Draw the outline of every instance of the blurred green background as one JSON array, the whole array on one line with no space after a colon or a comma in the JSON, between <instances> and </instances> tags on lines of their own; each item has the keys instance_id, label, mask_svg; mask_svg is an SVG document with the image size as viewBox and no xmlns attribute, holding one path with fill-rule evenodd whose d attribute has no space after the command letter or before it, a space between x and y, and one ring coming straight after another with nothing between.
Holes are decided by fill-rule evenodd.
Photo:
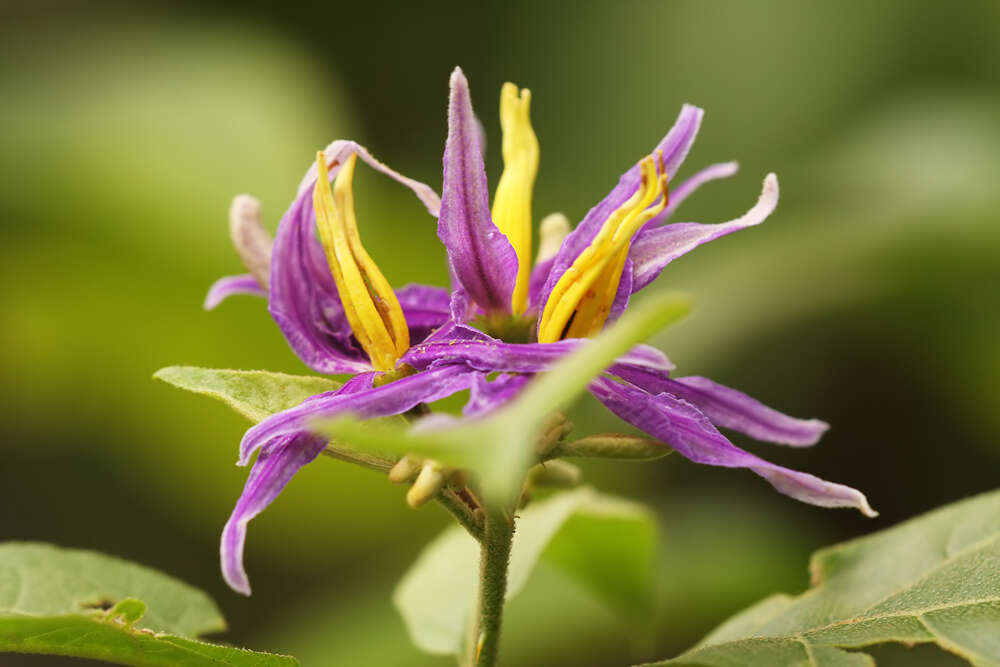
<instances>
[{"instance_id":1,"label":"blurred green background","mask_svg":"<svg viewBox=\"0 0 1000 667\"><path fill-rule=\"evenodd\" d=\"M603 489L652 503L662 524L660 609L653 646L631 647L620 624L571 582L544 570L510 609L503 652L508 665L617 665L680 652L733 612L773 591L797 592L807 586L806 557L819 546L882 528L938 505L997 487L1000 438L1000 3L766 1L434 3L147 3L143 5L50 0L0 4L0 253L2 420L0 539L31 539L102 550L164 570L212 593L231 622L225 641L296 655L307 665L449 665L412 649L389 599L392 588L423 544L447 523L439 509L408 510L401 489L370 472L323 460L307 468L251 527L246 555L255 595L247 600L226 589L217 570L217 538L246 477L233 463L245 422L219 405L151 381L151 372L171 363L304 372L257 299L235 299L209 314L199 306L212 279L242 270L228 242L226 210L234 193L253 192L273 230L314 152L335 137L355 137L396 169L439 188L448 74L457 63L465 69L488 134L491 183L499 176L498 91L506 79L533 90L533 118L542 149L534 215L560 210L577 221L668 128L683 101L706 108L703 130L683 173L711 162L739 159L739 176L707 187L681 208L678 219L716 222L738 216L754 202L765 172L779 173L782 202L767 224L714 243L671 265L654 288L681 288L696 296L697 313L656 340L686 374L706 374L794 415L823 417L834 426L817 449L800 452L736 441L777 462L861 488L882 515L878 520L794 503L747 472L701 468L674 457L656 463L586 466L588 478ZM359 169L358 209L367 246L393 283L447 280L434 222L406 190ZM935 649L877 649L880 664L953 664ZM616 429L614 420L586 400L577 407L578 431ZM3 665L83 664L66 660L0 656Z\"/></svg>"}]
</instances>

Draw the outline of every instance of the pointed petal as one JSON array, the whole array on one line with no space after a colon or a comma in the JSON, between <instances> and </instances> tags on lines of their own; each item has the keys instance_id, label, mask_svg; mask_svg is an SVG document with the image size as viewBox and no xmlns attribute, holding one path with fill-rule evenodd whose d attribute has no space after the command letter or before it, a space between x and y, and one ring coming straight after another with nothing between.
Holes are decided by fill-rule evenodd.
<instances>
[{"instance_id":1,"label":"pointed petal","mask_svg":"<svg viewBox=\"0 0 1000 667\"><path fill-rule=\"evenodd\" d=\"M517 274L518 261L512 245L496 226L491 218L486 177L476 119L473 113L467 79L457 67L452 75L449 108L449 131L444 154L444 172L443 195L437 233L447 249L450 267L461 285L478 305L490 312L510 312L512 295Z\"/></svg>"},{"instance_id":2,"label":"pointed petal","mask_svg":"<svg viewBox=\"0 0 1000 667\"><path fill-rule=\"evenodd\" d=\"M261 286L253 276L248 274L228 276L219 279L211 286L206 296L203 306L205 310L212 310L228 297L239 294L267 297L267 290Z\"/></svg>"},{"instance_id":3,"label":"pointed petal","mask_svg":"<svg viewBox=\"0 0 1000 667\"><path fill-rule=\"evenodd\" d=\"M800 419L791 417L771 408L742 392L719 384L707 378L697 376L677 378L670 378L667 373L633 365L616 367L613 374L650 394L668 393L693 404L716 425L743 433L757 440L792 446L809 446L815 444L830 426L818 419Z\"/></svg>"},{"instance_id":4,"label":"pointed petal","mask_svg":"<svg viewBox=\"0 0 1000 667\"><path fill-rule=\"evenodd\" d=\"M281 220L272 253L269 310L293 350L306 365L318 372L330 374L362 372L370 368L369 360L353 336L325 256L316 235L312 196L316 175L315 163L306 174L295 200ZM354 152L376 169L412 189L433 215L439 208L438 196L427 186L402 176L376 160L361 146L352 141L334 141L324 153L330 165L329 178L334 179L345 160ZM426 328L419 324L414 340L426 334Z\"/></svg>"},{"instance_id":5,"label":"pointed petal","mask_svg":"<svg viewBox=\"0 0 1000 667\"><path fill-rule=\"evenodd\" d=\"M220 548L221 566L224 579L232 589L245 595L252 594L242 560L248 522L261 512L276 498L299 469L316 458L323 450L327 441L325 437L306 434L295 434L274 440L262 450L249 475L243 491L230 518L223 529Z\"/></svg>"},{"instance_id":6,"label":"pointed petal","mask_svg":"<svg viewBox=\"0 0 1000 667\"><path fill-rule=\"evenodd\" d=\"M377 387L373 385L374 373L367 373L355 377L337 391L312 397L294 408L273 415L247 431L240 445L240 465L246 465L256 450L277 438L304 431L311 420L348 413L360 419L367 419L404 413L419 404L438 400L469 387L473 379L474 372L463 366L447 366L428 370Z\"/></svg>"},{"instance_id":7,"label":"pointed petal","mask_svg":"<svg viewBox=\"0 0 1000 667\"><path fill-rule=\"evenodd\" d=\"M633 293L639 291L653 281L670 262L703 244L736 231L760 224L776 209L779 195L778 181L774 174L768 174L764 181L763 190L756 204L743 216L728 222L715 224L675 223L660 227L646 227L638 233L632 244L629 255L633 263Z\"/></svg>"},{"instance_id":8,"label":"pointed petal","mask_svg":"<svg viewBox=\"0 0 1000 667\"><path fill-rule=\"evenodd\" d=\"M599 203L591 209L577 227L564 241L558 252L539 299L541 304L545 304L554 286L580 253L590 244L608 217L637 191L641 181L640 163L637 163L623 175L617 186ZM668 177L672 179L689 151L696 137L703 115L702 109L689 105L684 105L674 125L651 153L662 151Z\"/></svg>"},{"instance_id":9,"label":"pointed petal","mask_svg":"<svg viewBox=\"0 0 1000 667\"><path fill-rule=\"evenodd\" d=\"M827 423L817 419L800 419L791 417L771 408L742 392L716 383L708 378L693 376L674 379L672 389L667 391L694 404L717 425L738 431L758 440L793 446L809 446L815 444L830 427Z\"/></svg>"},{"instance_id":10,"label":"pointed petal","mask_svg":"<svg viewBox=\"0 0 1000 667\"><path fill-rule=\"evenodd\" d=\"M632 385L619 383L607 378L599 378L590 383L591 392L616 415L657 439L662 441L693 462L724 467L746 468L768 480L779 492L804 502L824 507L854 507L867 516L877 516L862 493L850 487L825 481L814 476L772 464L736 447L718 431L707 417L692 404L668 393L650 394Z\"/></svg>"}]
</instances>

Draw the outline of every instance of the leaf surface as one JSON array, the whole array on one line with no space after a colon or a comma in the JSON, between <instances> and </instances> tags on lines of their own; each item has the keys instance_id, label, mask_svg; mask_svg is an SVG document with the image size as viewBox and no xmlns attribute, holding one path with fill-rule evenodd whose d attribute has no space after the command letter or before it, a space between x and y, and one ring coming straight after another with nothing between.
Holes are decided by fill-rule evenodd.
<instances>
[{"instance_id":1,"label":"leaf surface","mask_svg":"<svg viewBox=\"0 0 1000 667\"><path fill-rule=\"evenodd\" d=\"M228 665L236 667L284 667L298 664L293 658L249 651L195 640L196 636L225 630L225 622L214 603L202 592L174 578L142 566L94 552L59 548L48 544L15 543L0 544L0 652L40 653L97 659L126 665L157 666L179 665L189 667Z\"/></svg>"},{"instance_id":2,"label":"leaf surface","mask_svg":"<svg viewBox=\"0 0 1000 667\"><path fill-rule=\"evenodd\" d=\"M648 511L642 505L600 494L589 488L579 488L530 505L519 514L511 557L507 595L508 601L523 589L539 561L558 568L615 610L638 618L652 607L654 549L656 542L656 526ZM393 598L415 644L424 651L440 654L461 654L469 620L476 603L479 554L478 544L461 529L452 526L428 545L397 587Z\"/></svg>"},{"instance_id":3,"label":"leaf surface","mask_svg":"<svg viewBox=\"0 0 1000 667\"><path fill-rule=\"evenodd\" d=\"M799 665L867 665L875 663L864 653L844 651L885 642L933 643L964 658L974 665L1000 666L1000 490L950 505L889 529L817 552L810 563L813 587L800 596L773 595L725 622L694 648L675 659L660 662L655 665L703 665L709 667L740 664Z\"/></svg>"},{"instance_id":4,"label":"leaf surface","mask_svg":"<svg viewBox=\"0 0 1000 667\"><path fill-rule=\"evenodd\" d=\"M311 396L335 390L342 384L321 376L302 376L259 370L250 371L226 369L211 369L188 366L172 366L158 370L153 377L179 388L196 393L210 396L224 402L240 414L255 422L259 422L273 414L296 406Z\"/></svg>"}]
</instances>

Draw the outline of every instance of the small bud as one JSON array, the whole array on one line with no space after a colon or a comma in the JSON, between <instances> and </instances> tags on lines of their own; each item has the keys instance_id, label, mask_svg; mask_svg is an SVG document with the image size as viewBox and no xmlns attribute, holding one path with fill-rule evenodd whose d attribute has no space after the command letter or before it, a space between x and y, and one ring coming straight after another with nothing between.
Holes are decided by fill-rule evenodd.
<instances>
[{"instance_id":1,"label":"small bud","mask_svg":"<svg viewBox=\"0 0 1000 667\"><path fill-rule=\"evenodd\" d=\"M548 215L540 222L540 241L535 263L537 265L555 256L560 248L563 241L570 232L570 222L564 214L556 212Z\"/></svg>"},{"instance_id":2,"label":"small bud","mask_svg":"<svg viewBox=\"0 0 1000 667\"><path fill-rule=\"evenodd\" d=\"M388 474L389 481L396 484L400 483L409 482L416 478L422 467L423 461L419 458L406 455L401 458L390 470Z\"/></svg>"},{"instance_id":3,"label":"small bud","mask_svg":"<svg viewBox=\"0 0 1000 667\"><path fill-rule=\"evenodd\" d=\"M249 194L240 194L233 199L229 211L230 233L233 244L244 265L262 287L268 289L270 265L273 241L262 222L260 202Z\"/></svg>"},{"instance_id":4,"label":"small bud","mask_svg":"<svg viewBox=\"0 0 1000 667\"><path fill-rule=\"evenodd\" d=\"M533 467L528 476L529 483L535 486L564 487L566 488L578 486L582 480L582 472L579 467L564 461L552 460Z\"/></svg>"},{"instance_id":5,"label":"small bud","mask_svg":"<svg viewBox=\"0 0 1000 667\"><path fill-rule=\"evenodd\" d=\"M413 485L406 494L407 503L414 509L418 508L434 497L446 483L447 477L445 470L441 465L433 461L426 461Z\"/></svg>"}]
</instances>

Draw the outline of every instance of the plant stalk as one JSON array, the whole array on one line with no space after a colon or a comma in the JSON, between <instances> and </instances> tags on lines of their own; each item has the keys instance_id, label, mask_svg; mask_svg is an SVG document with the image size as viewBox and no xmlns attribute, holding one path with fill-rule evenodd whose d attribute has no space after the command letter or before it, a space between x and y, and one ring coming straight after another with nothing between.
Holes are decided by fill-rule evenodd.
<instances>
[{"instance_id":1,"label":"plant stalk","mask_svg":"<svg viewBox=\"0 0 1000 667\"><path fill-rule=\"evenodd\" d=\"M473 649L473 664L477 667L496 667L499 654L499 644L507 583L508 570L514 529L514 521L512 516L502 509L486 510L481 547L478 617L477 621L478 629L475 635L476 643Z\"/></svg>"}]
</instances>

